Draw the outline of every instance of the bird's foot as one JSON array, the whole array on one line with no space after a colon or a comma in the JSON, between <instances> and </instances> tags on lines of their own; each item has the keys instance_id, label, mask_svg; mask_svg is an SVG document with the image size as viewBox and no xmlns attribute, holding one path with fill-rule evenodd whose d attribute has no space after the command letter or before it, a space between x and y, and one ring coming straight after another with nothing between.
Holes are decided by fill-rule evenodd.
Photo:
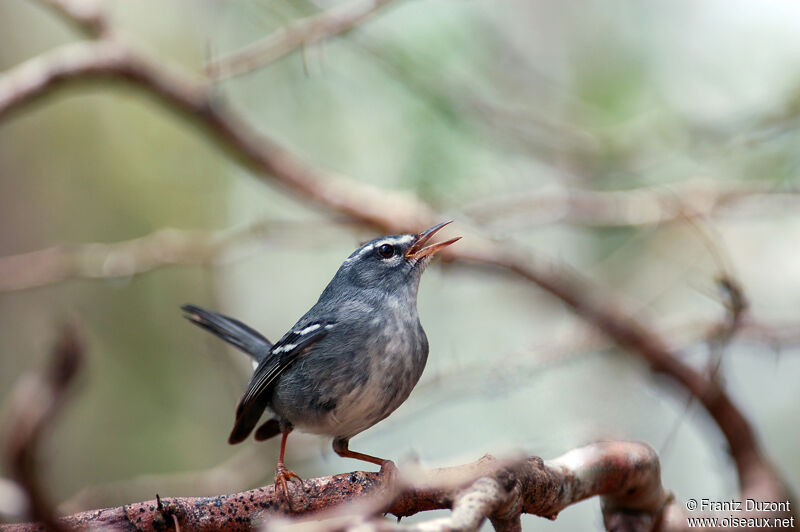
<instances>
[{"instance_id":1,"label":"bird's foot","mask_svg":"<svg viewBox=\"0 0 800 532\"><path fill-rule=\"evenodd\" d=\"M398 473L398 469L394 462L389 460L382 461L379 473L382 475L395 475Z\"/></svg>"},{"instance_id":2,"label":"bird's foot","mask_svg":"<svg viewBox=\"0 0 800 532\"><path fill-rule=\"evenodd\" d=\"M397 467L392 460L384 460L381 464L379 473L382 479L382 483L387 486L392 486L399 476L399 471Z\"/></svg>"},{"instance_id":3,"label":"bird's foot","mask_svg":"<svg viewBox=\"0 0 800 532\"><path fill-rule=\"evenodd\" d=\"M296 484L295 492L299 494L302 499L303 503L301 510L308 506L308 501L305 496L303 480L296 474L288 469L281 462L276 466L275 481L274 479L276 495L280 491L288 506L291 512L300 511L294 507L288 488L288 482L292 482Z\"/></svg>"}]
</instances>

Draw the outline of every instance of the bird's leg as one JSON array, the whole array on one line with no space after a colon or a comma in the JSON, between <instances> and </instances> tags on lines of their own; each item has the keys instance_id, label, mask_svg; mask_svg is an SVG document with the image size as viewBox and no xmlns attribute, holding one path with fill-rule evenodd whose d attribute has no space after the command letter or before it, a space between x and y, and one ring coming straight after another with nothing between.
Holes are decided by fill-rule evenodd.
<instances>
[{"instance_id":1,"label":"bird's leg","mask_svg":"<svg viewBox=\"0 0 800 532\"><path fill-rule=\"evenodd\" d=\"M276 466L275 483L277 493L279 485L281 489L289 507L293 511L290 495L289 494L287 480L299 482L302 495L303 480L298 475L291 471L285 466L284 459L286 445L289 433L292 431L291 425L282 429L282 435L280 451L278 462Z\"/></svg>"},{"instance_id":2,"label":"bird's leg","mask_svg":"<svg viewBox=\"0 0 800 532\"><path fill-rule=\"evenodd\" d=\"M392 461L353 451L349 449L349 439L341 438L336 438L333 442L333 449L340 457L351 458L364 461L378 465L381 467L381 473L393 477L396 471L396 467Z\"/></svg>"}]
</instances>

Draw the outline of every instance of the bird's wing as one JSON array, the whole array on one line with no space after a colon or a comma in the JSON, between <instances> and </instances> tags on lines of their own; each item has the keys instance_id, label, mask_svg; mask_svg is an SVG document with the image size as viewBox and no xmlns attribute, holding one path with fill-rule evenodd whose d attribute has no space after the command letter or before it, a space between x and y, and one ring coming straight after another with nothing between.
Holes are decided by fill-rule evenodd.
<instances>
[{"instance_id":1,"label":"bird's wing","mask_svg":"<svg viewBox=\"0 0 800 532\"><path fill-rule=\"evenodd\" d=\"M233 444L244 440L254 428L266 406L266 402L260 398L268 390L278 376L294 361L305 353L316 343L326 336L335 325L334 321L326 321L304 322L295 326L274 345L269 355L262 360L251 378L246 390L237 407L235 424L228 441Z\"/></svg>"},{"instance_id":2,"label":"bird's wing","mask_svg":"<svg viewBox=\"0 0 800 532\"><path fill-rule=\"evenodd\" d=\"M256 362L261 362L271 350L273 346L271 342L255 330L243 323L235 319L195 305L187 304L180 307L185 313L185 317L197 326L207 330L251 356Z\"/></svg>"}]
</instances>

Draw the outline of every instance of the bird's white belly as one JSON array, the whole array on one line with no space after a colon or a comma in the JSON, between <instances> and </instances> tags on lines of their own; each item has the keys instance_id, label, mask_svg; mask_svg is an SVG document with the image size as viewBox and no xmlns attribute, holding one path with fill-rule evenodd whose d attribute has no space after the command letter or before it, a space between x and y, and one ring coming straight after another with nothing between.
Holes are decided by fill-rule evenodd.
<instances>
[{"instance_id":1,"label":"bird's white belly","mask_svg":"<svg viewBox=\"0 0 800 532\"><path fill-rule=\"evenodd\" d=\"M408 316L390 312L387 319L396 323L389 327L382 327L372 334L362 348L333 357L323 350L325 339L320 344L320 357L313 352L297 360L281 378L277 385L272 401L275 412L301 431L343 438L349 438L369 428L389 415L407 399L423 372L427 355L427 342L414 314L412 327L407 324ZM397 335L397 330L407 331Z\"/></svg>"},{"instance_id":2,"label":"bird's white belly","mask_svg":"<svg viewBox=\"0 0 800 532\"><path fill-rule=\"evenodd\" d=\"M393 401L381 400L384 390L379 389L370 382L363 386L355 389L338 399L336 407L330 411L319 416L315 421L307 423L301 421L294 426L304 432L334 436L351 437L365 430L387 416L403 402L409 393L404 393L402 398L396 396Z\"/></svg>"}]
</instances>

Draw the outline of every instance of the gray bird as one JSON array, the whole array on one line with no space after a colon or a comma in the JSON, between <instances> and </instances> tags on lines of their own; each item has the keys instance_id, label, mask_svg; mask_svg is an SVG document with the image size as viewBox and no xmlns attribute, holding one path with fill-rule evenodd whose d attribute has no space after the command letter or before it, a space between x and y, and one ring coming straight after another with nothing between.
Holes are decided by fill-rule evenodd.
<instances>
[{"instance_id":1,"label":"gray bird","mask_svg":"<svg viewBox=\"0 0 800 532\"><path fill-rule=\"evenodd\" d=\"M387 417L406 400L424 370L428 353L428 342L417 313L417 294L421 274L436 252L457 241L461 237L425 246L432 236L450 222L444 222L420 233L386 236L372 240L359 248L345 260L316 303L277 343L273 344L253 329L235 319L192 305L182 306L187 318L252 356L257 366L236 409L236 418L228 443L235 444L247 439L267 409L269 417L256 431L255 440L264 440L282 433L282 439L275 480L288 500L287 480L300 478L283 465L287 436L294 429L333 437L333 449L339 456L357 459L383 466L386 460L350 450L348 445L351 438Z\"/></svg>"}]
</instances>

